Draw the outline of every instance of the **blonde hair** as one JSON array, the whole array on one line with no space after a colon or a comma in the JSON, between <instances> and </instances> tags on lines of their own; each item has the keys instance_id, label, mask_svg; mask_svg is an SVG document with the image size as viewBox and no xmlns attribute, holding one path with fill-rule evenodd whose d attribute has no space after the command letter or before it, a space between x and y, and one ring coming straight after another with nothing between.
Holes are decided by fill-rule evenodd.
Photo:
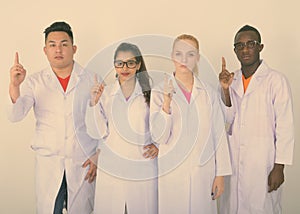
<instances>
[{"instance_id":1,"label":"blonde hair","mask_svg":"<svg viewBox=\"0 0 300 214\"><path fill-rule=\"evenodd\" d=\"M173 43L173 50L175 45L178 41L185 40L189 40L195 43L195 47L197 50L199 54L199 43L197 39L193 35L187 34L182 34L178 36L177 36ZM198 66L196 65L193 70L193 73L197 75L198 73Z\"/></svg>"}]
</instances>

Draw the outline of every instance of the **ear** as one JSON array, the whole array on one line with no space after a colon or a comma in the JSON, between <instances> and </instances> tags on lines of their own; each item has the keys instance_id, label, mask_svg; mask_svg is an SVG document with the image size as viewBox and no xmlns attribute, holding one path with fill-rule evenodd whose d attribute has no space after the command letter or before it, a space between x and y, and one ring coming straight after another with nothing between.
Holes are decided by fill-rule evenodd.
<instances>
[{"instance_id":1,"label":"ear","mask_svg":"<svg viewBox=\"0 0 300 214\"><path fill-rule=\"evenodd\" d=\"M75 45L73 45L73 54L75 54L77 50L77 46Z\"/></svg>"},{"instance_id":2,"label":"ear","mask_svg":"<svg viewBox=\"0 0 300 214\"><path fill-rule=\"evenodd\" d=\"M45 55L47 55L47 50L45 45L43 49Z\"/></svg>"},{"instance_id":3,"label":"ear","mask_svg":"<svg viewBox=\"0 0 300 214\"><path fill-rule=\"evenodd\" d=\"M137 72L139 70L141 66L141 62L140 61L137 65L136 70L137 68Z\"/></svg>"},{"instance_id":4,"label":"ear","mask_svg":"<svg viewBox=\"0 0 300 214\"><path fill-rule=\"evenodd\" d=\"M263 50L264 46L263 44L260 44L259 48L259 52L261 52Z\"/></svg>"}]
</instances>

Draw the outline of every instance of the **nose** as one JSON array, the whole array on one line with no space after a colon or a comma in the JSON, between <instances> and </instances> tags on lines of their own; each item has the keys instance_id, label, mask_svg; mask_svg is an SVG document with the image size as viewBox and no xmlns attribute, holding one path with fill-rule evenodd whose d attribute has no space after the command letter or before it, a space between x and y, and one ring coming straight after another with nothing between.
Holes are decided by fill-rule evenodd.
<instances>
[{"instance_id":1,"label":"nose","mask_svg":"<svg viewBox=\"0 0 300 214\"><path fill-rule=\"evenodd\" d=\"M124 63L123 70L126 71L128 70L127 63Z\"/></svg>"},{"instance_id":2,"label":"nose","mask_svg":"<svg viewBox=\"0 0 300 214\"><path fill-rule=\"evenodd\" d=\"M56 48L56 52L61 52L62 48L62 46L61 45L57 45Z\"/></svg>"},{"instance_id":3,"label":"nose","mask_svg":"<svg viewBox=\"0 0 300 214\"><path fill-rule=\"evenodd\" d=\"M187 56L185 55L181 57L181 62L182 64L186 64L187 60Z\"/></svg>"}]
</instances>

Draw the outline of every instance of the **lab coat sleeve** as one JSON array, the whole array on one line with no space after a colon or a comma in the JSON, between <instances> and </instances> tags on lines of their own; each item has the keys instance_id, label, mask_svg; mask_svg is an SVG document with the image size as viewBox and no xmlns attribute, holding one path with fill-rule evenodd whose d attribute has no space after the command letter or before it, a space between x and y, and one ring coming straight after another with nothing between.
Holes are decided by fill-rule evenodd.
<instances>
[{"instance_id":1,"label":"lab coat sleeve","mask_svg":"<svg viewBox=\"0 0 300 214\"><path fill-rule=\"evenodd\" d=\"M90 106L90 99L87 104L85 120L87 128L87 132L92 138L99 139L101 143L106 137L107 137L109 133L108 130L108 126L107 119L106 117L101 103L98 103L98 104L94 106Z\"/></svg>"},{"instance_id":2,"label":"lab coat sleeve","mask_svg":"<svg viewBox=\"0 0 300 214\"><path fill-rule=\"evenodd\" d=\"M216 96L214 103L212 104L213 108L212 117L212 121L216 121L212 124L214 144L216 145L215 162L216 160L216 176L223 176L232 174L231 162L230 157L228 145L227 137L224 124L224 116L221 107L222 100L217 97Z\"/></svg>"},{"instance_id":3,"label":"lab coat sleeve","mask_svg":"<svg viewBox=\"0 0 300 214\"><path fill-rule=\"evenodd\" d=\"M292 99L291 90L287 80L283 75L279 81L275 81L275 86L273 90L273 101L275 117L275 142L276 150L275 163L291 165L293 159L294 137L294 131L293 114Z\"/></svg>"},{"instance_id":4,"label":"lab coat sleeve","mask_svg":"<svg viewBox=\"0 0 300 214\"><path fill-rule=\"evenodd\" d=\"M220 86L219 85L218 90L220 97L220 105L225 118L225 129L228 135L232 135L232 127L235 116L235 109L232 100L232 91L230 88L229 93L230 91L231 105L232 103L231 107L226 106L223 101L221 97L223 92Z\"/></svg>"},{"instance_id":5,"label":"lab coat sleeve","mask_svg":"<svg viewBox=\"0 0 300 214\"><path fill-rule=\"evenodd\" d=\"M172 131L172 113L170 114L165 113L162 108L163 100L163 93L156 90L152 90L151 94L150 109L150 129L152 140L158 144L165 143L167 143Z\"/></svg>"},{"instance_id":6,"label":"lab coat sleeve","mask_svg":"<svg viewBox=\"0 0 300 214\"><path fill-rule=\"evenodd\" d=\"M22 120L28 113L33 106L34 104L34 100L33 85L30 78L29 78L25 80L25 82L19 87L21 87L20 92L20 98L19 96L14 104L13 104L10 98L8 99L10 99L7 111L8 113L8 119L12 122L17 122Z\"/></svg>"}]
</instances>

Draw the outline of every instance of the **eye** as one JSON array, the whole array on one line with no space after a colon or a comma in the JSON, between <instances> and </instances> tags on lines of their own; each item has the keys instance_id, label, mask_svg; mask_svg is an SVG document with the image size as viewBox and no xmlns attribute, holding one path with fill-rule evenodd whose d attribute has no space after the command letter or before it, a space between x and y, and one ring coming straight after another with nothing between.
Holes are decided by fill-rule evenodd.
<instances>
[{"instance_id":1,"label":"eye","mask_svg":"<svg viewBox=\"0 0 300 214\"><path fill-rule=\"evenodd\" d=\"M189 57L193 57L197 55L196 54L195 52L189 52L188 55Z\"/></svg>"},{"instance_id":2,"label":"eye","mask_svg":"<svg viewBox=\"0 0 300 214\"><path fill-rule=\"evenodd\" d=\"M117 67L123 67L123 63L124 64L121 60L118 60L114 62L114 66Z\"/></svg>"},{"instance_id":3,"label":"eye","mask_svg":"<svg viewBox=\"0 0 300 214\"><path fill-rule=\"evenodd\" d=\"M50 47L55 47L55 44L54 43L50 43L49 46Z\"/></svg>"},{"instance_id":4,"label":"eye","mask_svg":"<svg viewBox=\"0 0 300 214\"><path fill-rule=\"evenodd\" d=\"M135 67L136 65L136 61L132 60L131 60L127 61L128 68L129 67Z\"/></svg>"},{"instance_id":5,"label":"eye","mask_svg":"<svg viewBox=\"0 0 300 214\"><path fill-rule=\"evenodd\" d=\"M175 52L175 56L179 57L180 56L182 55L181 52Z\"/></svg>"},{"instance_id":6,"label":"eye","mask_svg":"<svg viewBox=\"0 0 300 214\"><path fill-rule=\"evenodd\" d=\"M63 43L62 46L67 47L69 45L67 43Z\"/></svg>"},{"instance_id":7,"label":"eye","mask_svg":"<svg viewBox=\"0 0 300 214\"><path fill-rule=\"evenodd\" d=\"M249 41L248 40L247 45L249 48L253 48L255 45L255 41Z\"/></svg>"},{"instance_id":8,"label":"eye","mask_svg":"<svg viewBox=\"0 0 300 214\"><path fill-rule=\"evenodd\" d=\"M244 45L243 43L238 43L234 45L236 49L240 50L243 49Z\"/></svg>"}]
</instances>

